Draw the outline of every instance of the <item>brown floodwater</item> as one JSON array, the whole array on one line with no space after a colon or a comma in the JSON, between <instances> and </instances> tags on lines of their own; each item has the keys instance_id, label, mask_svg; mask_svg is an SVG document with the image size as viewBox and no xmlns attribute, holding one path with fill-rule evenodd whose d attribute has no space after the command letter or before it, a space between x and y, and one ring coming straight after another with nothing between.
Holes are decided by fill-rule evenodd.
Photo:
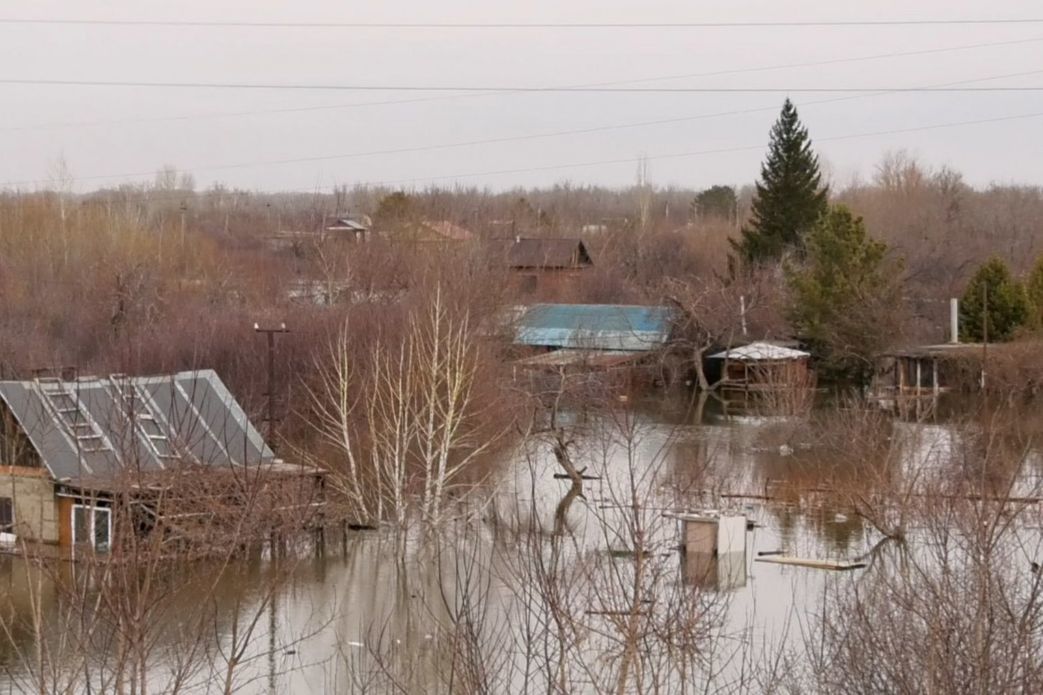
<instances>
[{"instance_id":1,"label":"brown floodwater","mask_svg":"<svg viewBox=\"0 0 1043 695\"><path fill-rule=\"evenodd\" d=\"M887 418L878 426L846 431L854 425L816 418L814 413L777 415L656 394L601 418L567 417L573 464L591 478L578 487L554 474L562 472L549 442L537 437L519 446L495 478L467 498L468 517L434 536L381 530L328 533L323 546L280 560L261 550L228 569L201 565L175 571L149 619L161 623L142 662L147 692L167 692L180 672L185 692L223 692L229 672L237 693L450 692L462 658L447 645L467 643L488 675L489 692L543 692L563 671L547 668L563 634L570 633L568 685L572 692L597 692L619 657L616 635L634 605L654 623L668 625L678 611L699 615L698 656L688 681L713 691L737 687L748 667L789 649L797 654L829 595L849 590L877 569L882 534L821 488L877 456L904 472L946 468L964 451L967 428L946 417L915 421ZM116 630L101 630L85 643L62 640L73 618L66 608L75 567L40 573L15 556L0 557L0 617L0 692L39 691L42 672L46 691L84 692L88 680L99 693L117 689L110 660L120 643ZM679 553L680 526L670 513L711 510L748 517L744 550L710 560ZM868 562L867 568L841 572L766 563L756 558L780 551L801 558ZM1040 456L1031 449L1012 489L1020 495L1039 494ZM1025 548L1026 557L1040 557L1038 524ZM681 692L677 674L662 677L666 692ZM660 642L644 640L644 649L661 649ZM574 623L561 628L563 614Z\"/></svg>"}]
</instances>

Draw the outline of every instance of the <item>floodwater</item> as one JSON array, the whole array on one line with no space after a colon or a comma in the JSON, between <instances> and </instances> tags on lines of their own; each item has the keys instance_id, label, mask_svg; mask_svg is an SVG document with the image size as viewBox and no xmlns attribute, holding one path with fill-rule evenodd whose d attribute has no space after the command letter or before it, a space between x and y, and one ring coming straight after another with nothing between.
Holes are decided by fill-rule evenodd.
<instances>
[{"instance_id":1,"label":"floodwater","mask_svg":"<svg viewBox=\"0 0 1043 695\"><path fill-rule=\"evenodd\" d=\"M876 571L882 534L846 508L814 492L822 470L859 466L872 443L843 431L820 432L807 415L726 414L718 404L655 396L594 421L575 415L567 424L572 462L589 477L578 490L565 478L546 438L533 437L471 503L478 511L437 536L399 538L385 530L329 534L323 551L274 562L265 553L249 558L209 587L204 580L214 568L188 568L184 587L208 587L205 592L173 586L156 605L154 619L165 623L146 658L148 692L169 692L179 672L183 691L263 693L402 692L547 692L554 683L569 692L599 692L615 681L633 614L654 627L635 641L646 653L647 685L624 690L674 692L698 690L761 692L764 684L750 673L783 653L800 655L830 597L849 590ZM0 559L3 590L0 678L8 679L1 691L80 692L89 678L100 692L118 689L104 663L117 638L94 641L80 674L49 675L42 689L36 624L55 662L61 654L63 618L54 584L62 579L29 571L22 559ZM951 466L963 435L948 422L887 421L885 438L902 471ZM744 515L750 523L744 550L711 559L680 554L680 525L672 512L710 510ZM868 568L839 572L758 561L780 551L789 557L867 562ZM1029 462L1010 489L1025 496L1039 491L1039 456L1029 451ZM1041 556L1038 526L1019 537L1025 565ZM691 639L685 668L657 656ZM775 492L786 485L807 493Z\"/></svg>"}]
</instances>

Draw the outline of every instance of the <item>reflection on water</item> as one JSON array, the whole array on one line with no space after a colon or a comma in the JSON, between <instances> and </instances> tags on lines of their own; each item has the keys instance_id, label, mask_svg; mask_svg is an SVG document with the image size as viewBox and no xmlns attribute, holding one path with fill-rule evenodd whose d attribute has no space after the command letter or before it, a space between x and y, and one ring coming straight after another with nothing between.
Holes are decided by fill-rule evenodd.
<instances>
[{"instance_id":1,"label":"reflection on water","mask_svg":"<svg viewBox=\"0 0 1043 695\"><path fill-rule=\"evenodd\" d=\"M754 562L758 553L775 552L814 558L852 558L868 553L882 538L849 508L841 508L815 492L816 487L842 479L846 470L863 471L879 455L889 475L913 475L951 465L958 452L970 451L968 432L944 423L886 422L872 430L871 446L847 437L844 422L824 427L813 418L727 412L713 401L658 397L635 403L624 421L591 422L577 430L571 454L574 465L596 479L577 481L553 477L562 471L550 442L531 441L519 448L516 462L493 487L493 500L479 520L451 529L440 539L412 537L405 555L383 531L331 534L325 554L304 557L276 582L267 581L281 572L259 556L226 573L205 597L217 607L209 624L214 643L198 655L201 665L188 681L200 691L219 690L223 650L242 639L246 645L237 661L239 692L346 692L395 687L404 692L444 691L464 662L466 644L498 678L496 691L555 676L530 672L531 651L565 614L575 623L557 627L576 641L573 653L616 654L613 641L597 634L625 628L628 615L672 625L680 604L703 612L719 634L744 635L743 648L769 651L791 640L794 616L804 616L827 589L858 581L859 573L841 574ZM32 570L21 558L0 558L6 635L0 642L0 663L14 684L25 685L36 643L35 624L45 633L63 628L55 576ZM678 552L678 526L663 513L712 506L746 515L753 523L744 552L719 555ZM184 635L173 628L156 639L150 680L161 689L169 683L165 670ZM163 618L173 623L196 610L190 595L174 593ZM1025 494L1039 487L1040 454L1028 451L1030 476L1015 487ZM731 678L728 665L711 668L714 678ZM547 607L548 586L553 588L562 605ZM705 596L718 596L713 613ZM270 602L265 587L276 589Z\"/></svg>"}]
</instances>

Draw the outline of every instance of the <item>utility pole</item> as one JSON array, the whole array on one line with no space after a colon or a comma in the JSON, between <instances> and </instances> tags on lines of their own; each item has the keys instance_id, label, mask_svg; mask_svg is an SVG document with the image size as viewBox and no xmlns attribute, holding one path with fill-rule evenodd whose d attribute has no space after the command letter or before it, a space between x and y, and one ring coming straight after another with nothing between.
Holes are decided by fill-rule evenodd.
<instances>
[{"instance_id":1,"label":"utility pole","mask_svg":"<svg viewBox=\"0 0 1043 695\"><path fill-rule=\"evenodd\" d=\"M275 412L275 364L274 360L275 354L275 335L289 332L284 322L277 327L267 327L263 328L255 322L254 327L255 332L265 334L267 338L267 346L268 350L267 363L268 376L266 397L267 401L267 442L270 448L274 451L276 447L275 440L275 425L276 421Z\"/></svg>"},{"instance_id":2,"label":"utility pole","mask_svg":"<svg viewBox=\"0 0 1043 695\"><path fill-rule=\"evenodd\" d=\"M989 337L988 336L989 311L988 302L988 287L987 283L983 283L982 292L983 305L982 314L982 338L983 336L982 351L981 386L983 393L986 386L986 373L987 359L988 355L987 350Z\"/></svg>"},{"instance_id":3,"label":"utility pole","mask_svg":"<svg viewBox=\"0 0 1043 695\"><path fill-rule=\"evenodd\" d=\"M182 255L185 251L186 214L187 204L183 200L180 205L180 242Z\"/></svg>"}]
</instances>

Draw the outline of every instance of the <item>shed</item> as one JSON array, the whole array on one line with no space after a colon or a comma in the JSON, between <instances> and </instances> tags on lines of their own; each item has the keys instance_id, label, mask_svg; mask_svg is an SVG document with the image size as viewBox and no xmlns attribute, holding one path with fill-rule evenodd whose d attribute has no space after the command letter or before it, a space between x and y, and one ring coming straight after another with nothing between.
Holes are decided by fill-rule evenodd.
<instances>
[{"instance_id":1,"label":"shed","mask_svg":"<svg viewBox=\"0 0 1043 695\"><path fill-rule=\"evenodd\" d=\"M753 391L807 386L810 374L808 369L809 353L795 349L761 341L730 349L711 355L709 359L722 361L721 380L722 387Z\"/></svg>"},{"instance_id":2,"label":"shed","mask_svg":"<svg viewBox=\"0 0 1043 695\"><path fill-rule=\"evenodd\" d=\"M324 225L324 231L337 238L342 238L354 241L366 241L373 222L367 215L338 215Z\"/></svg>"},{"instance_id":3,"label":"shed","mask_svg":"<svg viewBox=\"0 0 1043 695\"><path fill-rule=\"evenodd\" d=\"M877 397L898 396L934 396L947 390L981 384L983 355L986 349L982 344L962 343L945 343L910 347L891 351L877 358L872 390ZM996 346L989 345L989 349L996 350Z\"/></svg>"}]
</instances>

